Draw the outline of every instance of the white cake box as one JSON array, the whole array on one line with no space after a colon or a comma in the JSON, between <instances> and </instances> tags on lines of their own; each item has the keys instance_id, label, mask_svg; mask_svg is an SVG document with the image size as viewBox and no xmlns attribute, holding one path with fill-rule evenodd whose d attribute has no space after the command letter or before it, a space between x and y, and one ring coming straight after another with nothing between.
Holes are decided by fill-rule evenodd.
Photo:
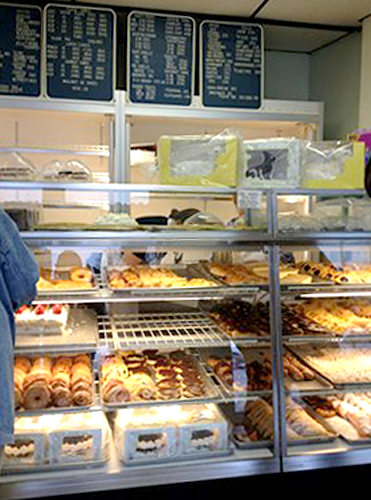
<instances>
[{"instance_id":1,"label":"white cake box","mask_svg":"<svg viewBox=\"0 0 371 500\"><path fill-rule=\"evenodd\" d=\"M102 462L107 459L109 429L107 420L103 412L97 411L90 412L68 413L58 416L52 424L52 428L49 435L49 454L50 464L81 464ZM53 414L52 418L57 417Z\"/></svg>"},{"instance_id":2,"label":"white cake box","mask_svg":"<svg viewBox=\"0 0 371 500\"><path fill-rule=\"evenodd\" d=\"M179 423L179 432L180 456L203 456L212 454L229 453L228 426L227 422L214 404L202 404L200 405L188 405L181 408L181 417Z\"/></svg>"},{"instance_id":3,"label":"white cake box","mask_svg":"<svg viewBox=\"0 0 371 500\"><path fill-rule=\"evenodd\" d=\"M153 461L164 460L174 457L178 454L178 441L176 428L167 421L166 411L163 411L168 407L156 408L141 408L118 410L115 422L115 442L117 449L119 459L126 464L144 463Z\"/></svg>"},{"instance_id":4,"label":"white cake box","mask_svg":"<svg viewBox=\"0 0 371 500\"><path fill-rule=\"evenodd\" d=\"M14 434L14 443L5 445L4 450L4 469L16 469L20 468L41 466L45 464L47 459L47 433L43 421L43 417L33 416L19 417L15 419Z\"/></svg>"}]
</instances>

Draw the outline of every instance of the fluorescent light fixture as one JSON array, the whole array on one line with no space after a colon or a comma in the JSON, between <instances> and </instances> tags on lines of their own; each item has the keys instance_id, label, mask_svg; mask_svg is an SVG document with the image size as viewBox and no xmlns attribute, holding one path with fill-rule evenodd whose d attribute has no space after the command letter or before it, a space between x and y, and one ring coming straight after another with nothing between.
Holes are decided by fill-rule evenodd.
<instances>
[{"instance_id":1,"label":"fluorescent light fixture","mask_svg":"<svg viewBox=\"0 0 371 500\"><path fill-rule=\"evenodd\" d=\"M370 297L371 299L371 290L369 291L353 291L331 292L314 292L304 293L300 294L300 298L335 298L356 297L354 298L361 297Z\"/></svg>"}]
</instances>

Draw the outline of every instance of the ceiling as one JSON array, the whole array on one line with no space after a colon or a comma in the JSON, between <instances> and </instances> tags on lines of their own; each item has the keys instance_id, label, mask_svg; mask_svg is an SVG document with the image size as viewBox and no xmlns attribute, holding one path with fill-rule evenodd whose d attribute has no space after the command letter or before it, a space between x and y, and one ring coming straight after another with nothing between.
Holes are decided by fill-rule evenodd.
<instances>
[{"instance_id":1,"label":"ceiling","mask_svg":"<svg viewBox=\"0 0 371 500\"><path fill-rule=\"evenodd\" d=\"M266 47L271 50L283 50L299 52L311 52L337 40L360 27L362 19L371 15L371 0L227 0L188 0L184 3L184 0L81 0L85 3L155 10L175 11L218 16L229 16L241 18L253 18L263 23L265 30L265 37Z\"/></svg>"}]
</instances>

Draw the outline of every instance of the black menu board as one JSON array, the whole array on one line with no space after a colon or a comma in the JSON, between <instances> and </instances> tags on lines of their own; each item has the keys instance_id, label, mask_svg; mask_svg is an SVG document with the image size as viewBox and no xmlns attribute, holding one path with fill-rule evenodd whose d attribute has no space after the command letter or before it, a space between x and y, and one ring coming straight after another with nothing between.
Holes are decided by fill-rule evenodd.
<instances>
[{"instance_id":1,"label":"black menu board","mask_svg":"<svg viewBox=\"0 0 371 500\"><path fill-rule=\"evenodd\" d=\"M63 99L75 99L107 101L112 101L114 94L115 56L115 28L116 16L114 12L109 9L58 5L50 4L45 8L45 43L46 65L46 93L48 97Z\"/></svg>"},{"instance_id":2,"label":"black menu board","mask_svg":"<svg viewBox=\"0 0 371 500\"><path fill-rule=\"evenodd\" d=\"M4 95L37 97L40 95L41 65L41 33L42 13L40 8L36 7L5 4L0 5L0 94Z\"/></svg>"},{"instance_id":3,"label":"black menu board","mask_svg":"<svg viewBox=\"0 0 371 500\"><path fill-rule=\"evenodd\" d=\"M195 21L190 17L132 11L129 16L128 31L128 90L129 100L133 103L159 104L187 106L191 104L193 92Z\"/></svg>"},{"instance_id":4,"label":"black menu board","mask_svg":"<svg viewBox=\"0 0 371 500\"><path fill-rule=\"evenodd\" d=\"M230 108L250 108L257 109L262 105L263 43L263 35L262 28L258 25L210 21L202 21L201 26L201 70L200 74L201 82L201 94L203 106Z\"/></svg>"}]
</instances>

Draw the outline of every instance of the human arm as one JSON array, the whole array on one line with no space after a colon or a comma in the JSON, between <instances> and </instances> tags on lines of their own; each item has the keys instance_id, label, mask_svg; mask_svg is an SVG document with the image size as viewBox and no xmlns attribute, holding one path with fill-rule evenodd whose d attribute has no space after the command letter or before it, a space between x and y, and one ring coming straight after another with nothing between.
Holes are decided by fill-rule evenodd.
<instances>
[{"instance_id":1,"label":"human arm","mask_svg":"<svg viewBox=\"0 0 371 500\"><path fill-rule=\"evenodd\" d=\"M36 297L36 284L39 278L39 271L38 266L33 256L24 243L15 224L3 210L0 210L0 259L3 278L11 301L14 309L16 309L22 305L30 302Z\"/></svg>"}]
</instances>

